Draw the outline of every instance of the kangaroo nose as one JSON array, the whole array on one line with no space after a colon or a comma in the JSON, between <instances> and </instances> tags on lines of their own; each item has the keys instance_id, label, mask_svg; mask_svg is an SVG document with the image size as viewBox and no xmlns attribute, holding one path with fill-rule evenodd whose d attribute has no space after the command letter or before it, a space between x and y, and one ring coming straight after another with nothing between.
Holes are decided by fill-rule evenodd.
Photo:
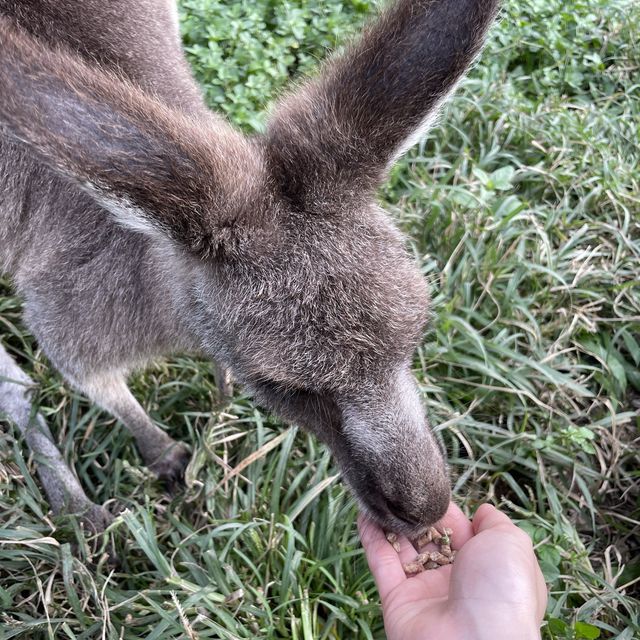
<instances>
[{"instance_id":1,"label":"kangaroo nose","mask_svg":"<svg viewBox=\"0 0 640 640\"><path fill-rule=\"evenodd\" d=\"M416 526L423 524L416 517L409 513L406 505L396 500L385 499L386 505L391 514L411 526Z\"/></svg>"}]
</instances>

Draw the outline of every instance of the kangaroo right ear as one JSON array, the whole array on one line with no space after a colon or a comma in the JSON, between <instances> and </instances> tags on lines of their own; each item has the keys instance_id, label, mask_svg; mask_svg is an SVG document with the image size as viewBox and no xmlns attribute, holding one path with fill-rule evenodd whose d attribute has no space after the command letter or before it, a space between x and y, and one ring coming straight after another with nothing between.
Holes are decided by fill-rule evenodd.
<instances>
[{"instance_id":1,"label":"kangaroo right ear","mask_svg":"<svg viewBox=\"0 0 640 640\"><path fill-rule=\"evenodd\" d=\"M170 238L198 255L205 255L222 250L233 234L240 233L247 211L256 211L255 195L259 192L261 158L249 141L213 115L193 119L146 94L126 80L95 66L90 66L70 52L49 48L0 15L0 131L28 145L50 166L71 179L91 194L123 223L136 229Z\"/></svg>"},{"instance_id":2,"label":"kangaroo right ear","mask_svg":"<svg viewBox=\"0 0 640 640\"><path fill-rule=\"evenodd\" d=\"M267 143L271 169L283 193L306 208L366 190L371 191L379 185L391 164L423 134L435 117L438 107L452 90L480 50L488 28L496 15L498 0L397 0L345 53L329 63L318 77L287 97L276 107L268 128Z\"/></svg>"}]
</instances>

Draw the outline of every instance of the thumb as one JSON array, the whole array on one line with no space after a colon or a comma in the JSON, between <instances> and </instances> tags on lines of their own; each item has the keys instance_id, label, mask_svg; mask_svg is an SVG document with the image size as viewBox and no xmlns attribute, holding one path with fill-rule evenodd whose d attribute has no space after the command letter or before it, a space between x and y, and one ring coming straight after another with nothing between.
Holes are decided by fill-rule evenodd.
<instances>
[{"instance_id":1,"label":"thumb","mask_svg":"<svg viewBox=\"0 0 640 640\"><path fill-rule=\"evenodd\" d=\"M483 504L477 509L472 522L474 536L484 532L494 532L499 536L501 552L500 557L504 560L508 559L509 564L513 564L518 558L521 573L528 566L533 579L535 598L531 598L535 605L536 614L539 623L543 619L547 601L547 591L543 576L534 553L532 542L528 535L511 521L508 516L489 504ZM495 536L489 536L491 540Z\"/></svg>"},{"instance_id":2,"label":"thumb","mask_svg":"<svg viewBox=\"0 0 640 640\"><path fill-rule=\"evenodd\" d=\"M501 527L515 527L514 523L506 515L490 504L483 504L477 510L473 518L472 524L474 535L486 530Z\"/></svg>"}]
</instances>

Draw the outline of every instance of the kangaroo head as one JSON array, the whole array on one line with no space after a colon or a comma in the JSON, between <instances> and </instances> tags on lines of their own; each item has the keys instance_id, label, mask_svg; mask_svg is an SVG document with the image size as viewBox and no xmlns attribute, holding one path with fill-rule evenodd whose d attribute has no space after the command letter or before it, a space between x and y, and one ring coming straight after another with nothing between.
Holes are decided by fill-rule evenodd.
<instances>
[{"instance_id":1,"label":"kangaroo head","mask_svg":"<svg viewBox=\"0 0 640 640\"><path fill-rule=\"evenodd\" d=\"M232 368L235 377L249 388L259 402L287 420L308 428L329 445L362 506L390 529L408 532L439 519L449 502L449 487L443 454L427 424L417 388L410 370L412 355L420 339L426 318L428 298L425 281L405 250L403 239L385 214L371 201L320 215L288 211L285 202L271 218L278 227L277 241L261 247L250 260L228 257L192 268L191 314L193 331L199 334L203 349Z\"/></svg>"},{"instance_id":2,"label":"kangaroo head","mask_svg":"<svg viewBox=\"0 0 640 640\"><path fill-rule=\"evenodd\" d=\"M309 428L330 446L362 506L389 529L415 535L442 516L450 499L445 457L427 423L409 363L421 336L427 314L427 288L389 217L375 204L375 192L391 165L431 121L435 111L476 56L496 9L496 0L399 0L342 56L330 62L320 75L276 104L265 134L248 140L212 114L189 118L125 81L62 50L52 51L0 18L0 129L27 144L42 160L89 192L121 222L152 237L174 260L179 305L202 349L230 367L256 398L284 418Z\"/></svg>"}]
</instances>

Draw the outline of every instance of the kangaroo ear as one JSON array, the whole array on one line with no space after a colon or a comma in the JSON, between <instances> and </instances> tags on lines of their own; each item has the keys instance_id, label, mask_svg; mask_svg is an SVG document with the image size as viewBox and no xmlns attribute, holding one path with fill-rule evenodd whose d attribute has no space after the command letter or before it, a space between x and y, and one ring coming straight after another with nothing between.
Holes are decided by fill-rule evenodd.
<instances>
[{"instance_id":1,"label":"kangaroo ear","mask_svg":"<svg viewBox=\"0 0 640 640\"><path fill-rule=\"evenodd\" d=\"M201 256L218 250L239 225L258 186L261 160L250 142L213 115L205 115L198 121L172 109L116 75L88 65L72 53L61 50L52 50L10 23L9 19L0 17L0 131L28 145L52 168L70 178L91 194L123 223L136 229L168 237Z\"/></svg>"},{"instance_id":2,"label":"kangaroo ear","mask_svg":"<svg viewBox=\"0 0 640 640\"><path fill-rule=\"evenodd\" d=\"M496 15L498 0L399 0L376 21L353 46L340 56L327 64L321 75L281 101L274 111L268 129L268 158L283 192L293 199L303 200L306 206L359 191L375 189L384 178L388 167L423 134L434 119L438 108L473 61L482 46L487 30Z\"/></svg>"}]
</instances>

